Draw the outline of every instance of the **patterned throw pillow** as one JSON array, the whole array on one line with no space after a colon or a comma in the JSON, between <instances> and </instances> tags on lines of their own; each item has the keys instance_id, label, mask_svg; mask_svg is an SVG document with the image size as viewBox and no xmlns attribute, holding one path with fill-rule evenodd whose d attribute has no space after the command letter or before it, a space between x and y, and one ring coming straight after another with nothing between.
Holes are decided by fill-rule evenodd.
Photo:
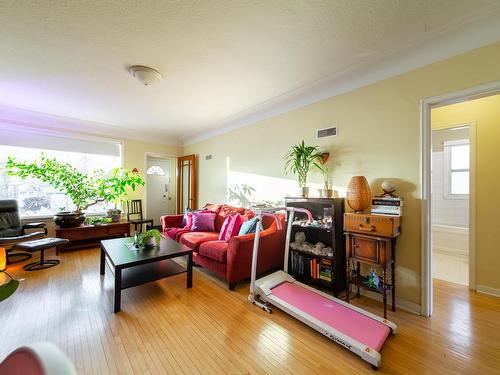
<instances>
[{"instance_id":1,"label":"patterned throw pillow","mask_svg":"<svg viewBox=\"0 0 500 375\"><path fill-rule=\"evenodd\" d=\"M216 214L212 212L208 212L192 212L192 220L193 218L191 230L194 232L214 232L214 222Z\"/></svg>"},{"instance_id":2,"label":"patterned throw pillow","mask_svg":"<svg viewBox=\"0 0 500 375\"><path fill-rule=\"evenodd\" d=\"M236 214L232 216L231 216L229 222L227 226L226 231L224 238L225 241L227 242L233 237L238 235L241 227L243 223L243 218L240 214Z\"/></svg>"},{"instance_id":3,"label":"patterned throw pillow","mask_svg":"<svg viewBox=\"0 0 500 375\"><path fill-rule=\"evenodd\" d=\"M218 239L221 241L225 240L227 229L228 226L232 219L232 216L228 216L223 223Z\"/></svg>"}]
</instances>

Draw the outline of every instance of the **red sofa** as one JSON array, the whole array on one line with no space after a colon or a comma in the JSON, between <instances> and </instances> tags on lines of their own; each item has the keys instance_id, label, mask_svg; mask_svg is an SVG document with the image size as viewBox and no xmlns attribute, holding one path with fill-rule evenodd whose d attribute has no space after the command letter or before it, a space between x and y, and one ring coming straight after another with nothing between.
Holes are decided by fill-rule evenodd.
<instances>
[{"instance_id":1,"label":"red sofa","mask_svg":"<svg viewBox=\"0 0 500 375\"><path fill-rule=\"evenodd\" d=\"M208 204L204 207L216 213L214 232L193 232L181 229L177 233L174 239L193 250L193 259L195 264L203 267L213 272L227 280L230 290L234 290L236 282L250 278L254 234L243 235L233 237L227 242L218 240L220 230L225 219L230 215L238 213L249 218L254 216L253 212L244 208L234 207L225 204L219 205ZM274 219L269 217L263 217L263 229L261 233L257 272L262 273L282 266L284 254L284 229L278 230ZM183 215L167 215L160 218L164 234L172 228L180 228ZM280 215L280 219L284 224L284 215Z\"/></svg>"}]
</instances>

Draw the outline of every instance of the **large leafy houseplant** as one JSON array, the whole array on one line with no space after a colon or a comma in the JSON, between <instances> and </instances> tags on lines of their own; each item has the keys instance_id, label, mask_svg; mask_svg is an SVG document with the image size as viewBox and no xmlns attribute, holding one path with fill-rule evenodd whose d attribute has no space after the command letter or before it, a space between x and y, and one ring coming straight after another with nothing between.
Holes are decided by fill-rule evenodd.
<instances>
[{"instance_id":1,"label":"large leafy houseplant","mask_svg":"<svg viewBox=\"0 0 500 375\"><path fill-rule=\"evenodd\" d=\"M306 146L303 139L302 142L297 145L291 147L284 159L285 163L285 173L291 173L297 175L299 185L303 190L303 194L307 195L308 190L307 185L307 181L310 170L313 166L323 172L323 167L321 163L322 157L317 146Z\"/></svg>"},{"instance_id":2,"label":"large leafy houseplant","mask_svg":"<svg viewBox=\"0 0 500 375\"><path fill-rule=\"evenodd\" d=\"M6 174L12 176L18 176L22 178L34 177L48 183L57 190L70 198L76 208L74 212L81 213L93 205L103 202L111 202L116 203L126 197L128 189L135 190L137 186L144 186L144 181L138 174L128 170L120 168L115 168L110 174L106 175L103 170L96 170L89 174L84 173L67 163L62 163L53 158L48 158L42 154L40 158L31 163L23 162L19 161L12 157L8 157L6 165Z\"/></svg>"}]
</instances>

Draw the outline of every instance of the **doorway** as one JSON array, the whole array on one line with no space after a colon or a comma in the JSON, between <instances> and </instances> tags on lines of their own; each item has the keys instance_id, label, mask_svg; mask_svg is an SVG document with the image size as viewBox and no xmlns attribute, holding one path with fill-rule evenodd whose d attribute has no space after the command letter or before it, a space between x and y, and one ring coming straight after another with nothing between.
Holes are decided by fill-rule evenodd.
<instances>
[{"instance_id":1,"label":"doorway","mask_svg":"<svg viewBox=\"0 0 500 375\"><path fill-rule=\"evenodd\" d=\"M469 136L471 125L443 126L441 122L446 115L445 108L435 109L440 112L437 117L433 111L432 134L431 178L431 198L432 208L431 212L432 256L432 275L433 279L469 286L469 192L471 168L470 163L470 140Z\"/></svg>"},{"instance_id":2,"label":"doorway","mask_svg":"<svg viewBox=\"0 0 500 375\"><path fill-rule=\"evenodd\" d=\"M494 103L500 99L500 80L486 84L450 93L424 99L421 102L421 207L421 315L428 316L432 315L433 297L432 254L432 183L431 179L432 151L432 124L435 113L442 108L456 108L455 115L448 117L446 127L457 127L457 124L469 125L470 154L469 205L468 219L469 229L468 237L469 289L487 294L500 295L500 290L490 286L496 282L497 269L495 264L489 261L491 253L496 254L496 240L488 234L496 232L495 221L495 212L483 211L481 226L478 225L477 210L478 204L489 198L495 199L496 178L500 173L495 162L496 158L496 146L495 137L499 137L498 127L500 112L500 103ZM476 153L476 145L480 140L481 149ZM481 252L476 258L476 246ZM487 110L481 106L490 103ZM481 268L481 273L476 272L476 267ZM485 207L495 207L491 203ZM474 112L469 110L475 108Z\"/></svg>"},{"instance_id":3,"label":"doorway","mask_svg":"<svg viewBox=\"0 0 500 375\"><path fill-rule=\"evenodd\" d=\"M146 166L146 217L153 220L153 226L160 226L160 217L169 214L173 214L175 210L174 206L175 198L175 159L167 157L147 155Z\"/></svg>"}]
</instances>

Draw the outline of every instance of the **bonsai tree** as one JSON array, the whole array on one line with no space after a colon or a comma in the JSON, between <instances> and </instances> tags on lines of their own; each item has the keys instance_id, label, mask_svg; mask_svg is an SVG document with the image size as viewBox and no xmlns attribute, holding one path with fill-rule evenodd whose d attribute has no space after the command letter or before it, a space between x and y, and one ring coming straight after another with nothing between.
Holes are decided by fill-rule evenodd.
<instances>
[{"instance_id":1,"label":"bonsai tree","mask_svg":"<svg viewBox=\"0 0 500 375\"><path fill-rule=\"evenodd\" d=\"M307 180L310 170L313 166L322 171L323 170L321 162L322 158L319 152L318 146L306 146L304 140L297 145L293 146L285 156L285 173L297 174L299 186L305 188L307 184Z\"/></svg>"},{"instance_id":2,"label":"bonsai tree","mask_svg":"<svg viewBox=\"0 0 500 375\"><path fill-rule=\"evenodd\" d=\"M79 171L74 167L67 163L62 163L53 158L48 158L42 154L40 158L32 163L21 162L12 157L8 157L6 165L6 174L12 176L18 176L22 178L33 177L48 183L58 191L68 196L76 207L75 212L82 212L91 206L103 202L117 202L126 196L128 187L133 190L138 186L143 186L145 181L136 173L120 168L115 168L107 177L102 170L97 170L88 175Z\"/></svg>"}]
</instances>

